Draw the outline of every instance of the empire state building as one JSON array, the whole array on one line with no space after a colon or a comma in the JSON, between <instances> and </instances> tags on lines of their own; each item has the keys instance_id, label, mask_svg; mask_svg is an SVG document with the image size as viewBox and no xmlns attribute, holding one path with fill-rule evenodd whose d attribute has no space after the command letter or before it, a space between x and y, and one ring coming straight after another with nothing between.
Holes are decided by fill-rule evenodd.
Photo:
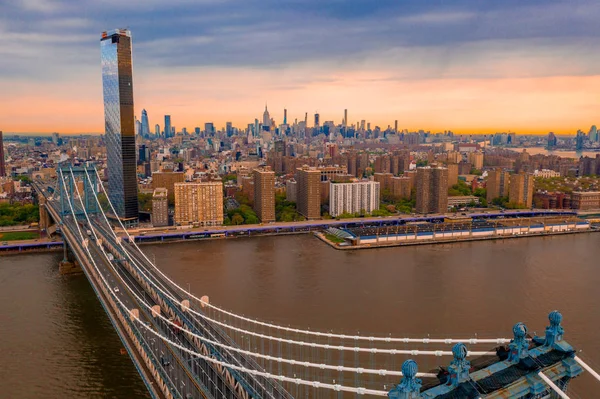
<instances>
[{"instance_id":1,"label":"empire state building","mask_svg":"<svg viewBox=\"0 0 600 399\"><path fill-rule=\"evenodd\" d=\"M262 129L266 131L270 131L271 129L271 120L270 115L267 108L267 105L265 105L265 110L263 114L263 122Z\"/></svg>"}]
</instances>

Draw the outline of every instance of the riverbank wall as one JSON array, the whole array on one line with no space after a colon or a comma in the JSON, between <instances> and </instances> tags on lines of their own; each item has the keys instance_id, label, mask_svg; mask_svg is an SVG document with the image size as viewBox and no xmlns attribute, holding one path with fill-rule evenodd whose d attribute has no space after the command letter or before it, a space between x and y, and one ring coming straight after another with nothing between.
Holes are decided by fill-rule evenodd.
<instances>
[{"instance_id":1,"label":"riverbank wall","mask_svg":"<svg viewBox=\"0 0 600 399\"><path fill-rule=\"evenodd\" d=\"M579 230L554 232L534 233L515 235L504 235L480 237L459 237L432 239L425 241L408 241L378 242L374 243L372 242L356 245L352 245L348 243L335 243L327 239L324 233L318 232L313 233L316 237L331 247L337 250L355 250L368 249L385 248L409 246L447 244L478 241L491 241L513 239L526 238L547 237L571 234L587 234L596 232L600 232L600 230L592 229L587 230Z\"/></svg>"}]
</instances>

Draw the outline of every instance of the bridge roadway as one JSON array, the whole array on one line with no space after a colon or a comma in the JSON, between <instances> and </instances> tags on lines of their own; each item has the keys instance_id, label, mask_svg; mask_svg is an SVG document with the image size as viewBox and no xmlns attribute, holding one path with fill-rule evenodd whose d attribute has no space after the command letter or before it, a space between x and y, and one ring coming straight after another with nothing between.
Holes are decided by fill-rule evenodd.
<instances>
[{"instance_id":1,"label":"bridge roadway","mask_svg":"<svg viewBox=\"0 0 600 399\"><path fill-rule=\"evenodd\" d=\"M222 331L204 320L190 317L177 309L182 299L175 290L168 287L138 253L130 247L127 253L140 265L144 265L143 274L132 272L133 266L123 258L119 259L118 244L109 228L98 216L90 217L92 226L80 220L74 221L71 215L63 218L63 234L68 243L75 248L78 259L89 277L92 270L81 247L81 240L73 236L77 230L77 222L84 233L90 229L100 233L101 244L91 238L88 242L90 253L101 273L128 310L138 309L142 321L164 336L187 349L209 355L217 359L249 368L261 369L254 360L246 357L235 356L227 351L221 353L214 348L207 349L201 342L193 339L182 331L177 331L159 318L154 318L130 291L131 289L150 306L159 305L165 313L176 316L178 320L183 320L183 328L197 334L235 346L235 342ZM259 376L243 375L231 369L228 373L220 372L212 363L192 357L189 353L176 348L159 339L142 327L135 332L147 342L147 347L154 357L154 368L163 368L164 380L168 380L172 391L178 393L169 397L202 398L239 398L251 397L292 398L278 383ZM149 284L143 278L150 278L179 303L173 304L170 299L158 298L156 290L148 290ZM56 220L60 220L57 201L47 201L49 214ZM112 249L111 253L117 257L110 262L103 251L105 247ZM139 370L139 361L130 350L133 360ZM44 195L50 194L42 187L35 188ZM145 381L150 379L140 371ZM124 335L119 331L119 327L115 325L122 339ZM98 296L103 300L111 299ZM153 383L146 383L150 388Z\"/></svg>"},{"instance_id":2,"label":"bridge roadway","mask_svg":"<svg viewBox=\"0 0 600 399\"><path fill-rule=\"evenodd\" d=\"M172 347L156 337L144 328L138 329L132 322L130 326L145 341L147 354L149 352L154 359L154 367L161 369L163 375L162 380L167 380L170 386L171 396L162 395L157 397L196 398L224 397L218 394L218 385L213 386L216 395L205 394L209 390L195 376L200 374L198 365L189 359L189 355L183 359L175 351ZM88 248L92 259L96 266L115 294L126 307L128 312L136 308L140 313L140 320L148 326L152 326L154 330L162 333L179 344L183 345L181 334L177 334L165 325L161 325L147 312L147 308L140 305L130 292L130 287L140 293L144 292L137 286L133 286L134 280L122 270L118 270L121 279L116 275L115 268L110 263L95 240L88 240ZM101 287L103 283L89 277L94 275L95 269L93 264L88 258L81 247L82 240L77 237L79 230L76 222L71 215L66 215L62 220L63 235L71 248L76 254L80 264L93 285L96 283ZM155 377L152 383L149 375L142 375L144 362L139 359L143 355L138 352L129 350L130 356L144 380L149 387L158 385ZM57 202L48 201L48 211L55 220L60 220ZM105 309L109 308L104 304L113 300L108 296L100 297ZM115 327L122 340L127 336L116 324ZM149 295L143 295L144 300L149 301L150 306L155 305ZM90 228L80 221L82 232ZM97 293L102 291L94 287ZM159 395L151 391L152 396Z\"/></svg>"},{"instance_id":3,"label":"bridge roadway","mask_svg":"<svg viewBox=\"0 0 600 399\"><path fill-rule=\"evenodd\" d=\"M135 271L136 266L141 268L148 277L153 281L164 291L168 293L170 298L163 297L164 302L175 301L180 304L185 298L178 293L177 289L167 284L136 248L123 240L123 247L136 265L127 264L134 272L129 274L135 275L139 278L143 278L141 274ZM184 315L180 313L184 326L194 333L205 336L211 340L221 342L230 346L238 345L220 328L195 315L188 313ZM257 392L260 397L267 395L271 397L292 398L279 384L274 384L272 381L259 376L244 376L235 372L237 379L244 381L250 391ZM262 369L252 358L244 355L234 354L227 350L220 350L217 358L226 362L247 368ZM109 227L105 224L99 216L91 217L92 225L101 232L103 239L114 248L119 247ZM148 284L146 280L135 280L137 287L145 292L152 291L157 295L157 290L142 288L141 284ZM210 348L210 353L216 353L216 348ZM201 346L189 349L202 350ZM119 262L122 266L125 262Z\"/></svg>"},{"instance_id":4,"label":"bridge roadway","mask_svg":"<svg viewBox=\"0 0 600 399\"><path fill-rule=\"evenodd\" d=\"M96 275L92 259L111 284L115 294L131 309L137 308L132 305L129 298L125 297L126 288L120 283L110 276L106 262L95 251L91 251L92 256L90 259L84 249L81 240L76 235L77 228L71 217L67 216L63 221L64 231L62 236L69 242L74 244L69 247L87 276L100 301L127 350L150 393L153 398L162 398L181 397L167 394L160 389L162 377L157 378L152 371L151 367L146 360L143 353L139 351L138 346L152 347L154 343L148 342L142 334L128 318L118 307L103 283ZM173 374L173 370L167 370L161 370L171 389L175 392L175 388L166 376L169 371ZM151 352L151 356L156 356L156 350ZM154 363L159 364L155 359Z\"/></svg>"}]
</instances>

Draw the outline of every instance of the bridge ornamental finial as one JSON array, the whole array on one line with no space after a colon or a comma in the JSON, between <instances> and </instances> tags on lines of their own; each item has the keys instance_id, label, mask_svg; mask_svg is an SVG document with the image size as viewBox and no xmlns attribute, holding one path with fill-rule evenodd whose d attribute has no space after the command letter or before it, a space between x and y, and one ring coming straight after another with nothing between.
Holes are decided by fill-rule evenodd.
<instances>
[{"instance_id":1,"label":"bridge ornamental finial","mask_svg":"<svg viewBox=\"0 0 600 399\"><path fill-rule=\"evenodd\" d=\"M416 399L420 398L421 380L416 377L418 369L417 363L414 360L410 359L404 362L401 369L402 371L403 377L400 383L387 394L390 399Z\"/></svg>"},{"instance_id":2,"label":"bridge ornamental finial","mask_svg":"<svg viewBox=\"0 0 600 399\"><path fill-rule=\"evenodd\" d=\"M528 357L528 352L529 344L526 338L527 332L527 328L523 322L519 322L514 325L513 329L514 339L510 342L509 347L509 351L508 360L511 362L517 363L523 358Z\"/></svg>"},{"instance_id":3,"label":"bridge ornamental finial","mask_svg":"<svg viewBox=\"0 0 600 399\"><path fill-rule=\"evenodd\" d=\"M450 375L448 380L448 384L453 386L457 386L461 383L469 379L470 362L466 360L468 352L467 347L462 343L458 343L453 346L452 351L454 358L451 362L448 370Z\"/></svg>"},{"instance_id":4,"label":"bridge ornamental finial","mask_svg":"<svg viewBox=\"0 0 600 399\"><path fill-rule=\"evenodd\" d=\"M553 346L562 340L564 332L564 329L561 324L563 317L559 311L555 310L550 312L548 317L550 324L547 328L546 326L545 335L544 346Z\"/></svg>"}]
</instances>

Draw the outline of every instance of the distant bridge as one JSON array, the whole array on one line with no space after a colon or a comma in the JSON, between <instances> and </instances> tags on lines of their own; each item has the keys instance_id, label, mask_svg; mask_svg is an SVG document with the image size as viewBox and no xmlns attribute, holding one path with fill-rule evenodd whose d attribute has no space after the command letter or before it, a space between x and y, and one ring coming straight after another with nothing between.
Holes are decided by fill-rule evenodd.
<instances>
[{"instance_id":1,"label":"distant bridge","mask_svg":"<svg viewBox=\"0 0 600 399\"><path fill-rule=\"evenodd\" d=\"M587 370L600 381L600 376L575 354L574 350L563 338L562 315L552 311L544 337L531 337L521 322L513 327L513 338L412 338L337 334L283 326L256 320L220 308L210 303L207 297L198 298L172 280L143 253L123 226L127 239L117 236L111 223L119 223L118 219L109 219L101 207L96 194L104 190L94 165L77 166L62 164L57 168L58 179L50 182L35 181L34 187L40 198L42 222L46 227L54 221L65 243L65 256L62 267L68 268L77 262L87 277L153 398L335 398L357 396L377 396L399 398L565 398L569 381ZM449 366L419 373L416 362L407 358L449 357ZM474 349L485 345L486 349L470 350L466 345Z\"/></svg>"}]
</instances>

